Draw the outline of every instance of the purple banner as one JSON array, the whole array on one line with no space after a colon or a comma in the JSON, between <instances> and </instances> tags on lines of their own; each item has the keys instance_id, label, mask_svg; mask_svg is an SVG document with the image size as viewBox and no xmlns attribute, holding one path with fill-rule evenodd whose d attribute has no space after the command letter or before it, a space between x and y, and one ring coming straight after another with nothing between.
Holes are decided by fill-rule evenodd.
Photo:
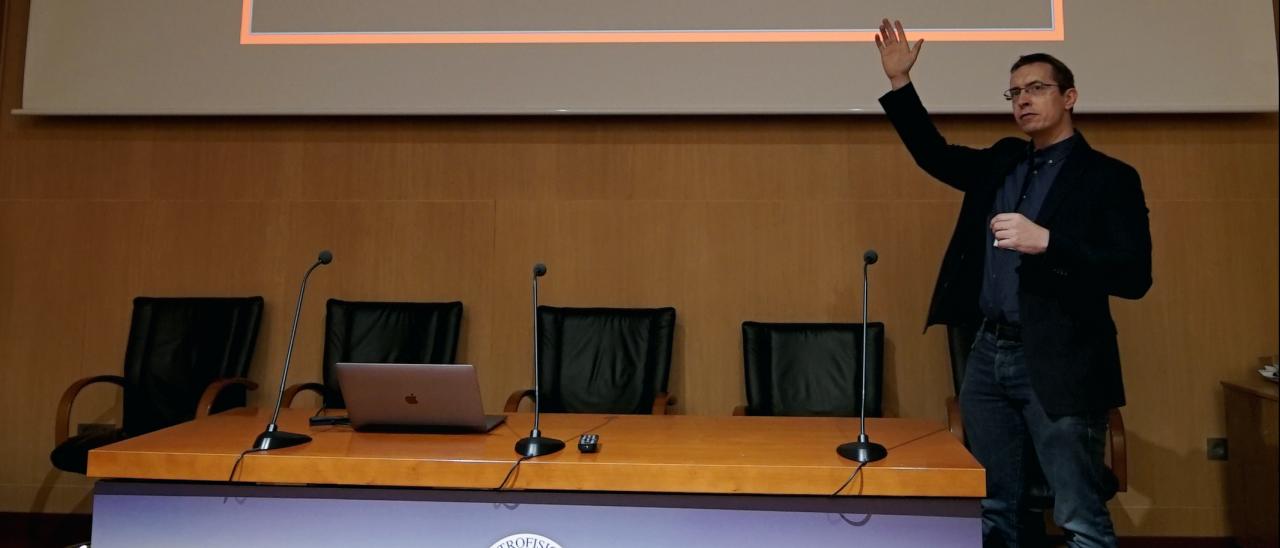
<instances>
[{"instance_id":1,"label":"purple banner","mask_svg":"<svg viewBox=\"0 0 1280 548\"><path fill-rule=\"evenodd\" d=\"M828 497L762 497L444 491L396 489L282 487L100 482L95 491L92 544L96 547L238 546L308 547L343 546L482 548L553 548L686 546L735 548L793 546L962 547L982 544L977 500Z\"/></svg>"}]
</instances>

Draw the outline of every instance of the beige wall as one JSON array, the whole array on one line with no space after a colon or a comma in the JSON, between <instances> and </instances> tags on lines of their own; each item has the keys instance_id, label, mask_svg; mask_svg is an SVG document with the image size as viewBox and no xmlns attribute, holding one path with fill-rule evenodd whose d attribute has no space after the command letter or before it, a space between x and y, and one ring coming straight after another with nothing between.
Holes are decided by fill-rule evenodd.
<instances>
[{"instance_id":1,"label":"beige wall","mask_svg":"<svg viewBox=\"0 0 1280 548\"><path fill-rule=\"evenodd\" d=\"M920 333L929 293L960 197L916 170L883 117L378 118L32 119L6 114L20 103L26 0L8 3L0 125L0 414L9 432L0 443L0 511L88 511L89 481L50 470L54 406L61 391L77 377L119 372L133 295L265 295L268 305L252 377L269 386L278 380L297 281L319 248L333 249L337 260L312 278L291 378L299 382L319 378L323 299L463 300L466 306L460 358L478 366L487 407L497 410L506 394L529 382L528 271L535 260L549 264L542 302L561 305L676 306L679 315L672 386L684 414L724 415L743 400L739 323L745 320L850 321L857 317L860 253L874 246L883 258L873 271L872 316L888 326L887 413L940 419L951 388L943 331ZM1224 535L1224 464L1204 460L1204 439L1225 435L1219 378L1248 375L1256 357L1277 349L1277 116L1087 116L1079 123L1094 146L1135 165L1144 176L1155 244L1155 287L1142 302L1115 302L1129 395L1130 490L1113 504L1121 532L1144 535ZM1014 130L1004 117L949 117L940 126L956 142L984 145ZM118 414L117 395L105 385L81 394L76 422L109 420Z\"/></svg>"}]
</instances>

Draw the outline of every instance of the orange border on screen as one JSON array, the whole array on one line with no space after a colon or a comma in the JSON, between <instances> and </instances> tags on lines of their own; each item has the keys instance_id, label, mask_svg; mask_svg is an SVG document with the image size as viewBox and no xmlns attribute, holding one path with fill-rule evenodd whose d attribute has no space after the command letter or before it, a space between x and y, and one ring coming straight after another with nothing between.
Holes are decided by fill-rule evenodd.
<instances>
[{"instance_id":1,"label":"orange border on screen","mask_svg":"<svg viewBox=\"0 0 1280 548\"><path fill-rule=\"evenodd\" d=\"M514 32L430 32L344 33L318 32L258 33L252 32L253 0L242 0L240 43L246 45L353 45L376 44L559 44L582 43L734 43L869 42L874 40L877 30L784 30L752 31L536 31ZM928 41L965 42L1058 41L1065 40L1063 0L1051 0L1052 26L1044 29L980 29L911 30L911 40L922 38Z\"/></svg>"}]
</instances>

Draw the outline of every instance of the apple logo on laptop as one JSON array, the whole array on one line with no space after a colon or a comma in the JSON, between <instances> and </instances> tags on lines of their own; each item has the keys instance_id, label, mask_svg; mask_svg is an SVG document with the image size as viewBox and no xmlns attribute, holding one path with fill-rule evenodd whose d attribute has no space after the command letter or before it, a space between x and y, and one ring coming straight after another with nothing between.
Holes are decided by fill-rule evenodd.
<instances>
[{"instance_id":1,"label":"apple logo on laptop","mask_svg":"<svg viewBox=\"0 0 1280 548\"><path fill-rule=\"evenodd\" d=\"M412 404L414 405L418 404L418 400L414 394L411 393L404 398L404 399L407 404Z\"/></svg>"}]
</instances>

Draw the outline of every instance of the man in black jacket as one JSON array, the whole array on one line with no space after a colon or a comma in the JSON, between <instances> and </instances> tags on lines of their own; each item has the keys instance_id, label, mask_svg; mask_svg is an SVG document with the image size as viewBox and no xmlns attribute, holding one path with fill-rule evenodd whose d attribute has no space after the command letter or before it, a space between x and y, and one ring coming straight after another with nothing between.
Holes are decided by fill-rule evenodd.
<instances>
[{"instance_id":1,"label":"man in black jacket","mask_svg":"<svg viewBox=\"0 0 1280 548\"><path fill-rule=\"evenodd\" d=\"M1071 546L1115 546L1116 540L1106 502L1114 493L1114 478L1102 463L1108 410L1125 404L1115 328L1109 309L1109 296L1140 299L1151 286L1151 245L1147 211L1138 173L1130 166L1093 150L1072 124L1072 111L1078 96L1070 69L1047 53L1023 56L1013 66L1005 98L1011 101L1015 121L1030 140L1006 138L983 150L948 144L932 123L908 75L924 42L908 43L902 24L883 20L876 42L892 89L879 100L916 163L935 178L965 193L957 223L945 255L929 311L928 324L981 325L966 371L960 396L966 434L975 456L986 469L988 497L982 503L985 546L1018 546L1033 542L1025 538L1025 455L1035 455L1054 494L1054 518L1067 534Z\"/></svg>"}]
</instances>

